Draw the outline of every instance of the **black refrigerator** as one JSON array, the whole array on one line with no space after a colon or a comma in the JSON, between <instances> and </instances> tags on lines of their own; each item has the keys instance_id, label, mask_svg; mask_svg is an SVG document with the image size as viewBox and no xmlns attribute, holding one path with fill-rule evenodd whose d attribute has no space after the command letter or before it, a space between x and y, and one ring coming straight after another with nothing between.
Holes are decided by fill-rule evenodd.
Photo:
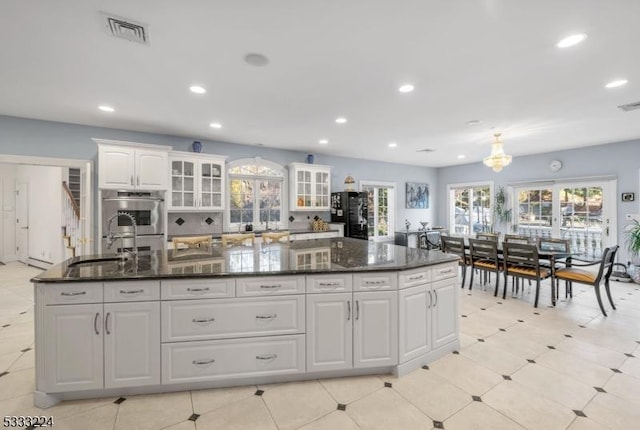
<instances>
[{"instance_id":1,"label":"black refrigerator","mask_svg":"<svg viewBox=\"0 0 640 430\"><path fill-rule=\"evenodd\" d=\"M368 240L368 192L349 192L348 191L331 193L331 222L345 223L344 232L345 237L363 239Z\"/></svg>"}]
</instances>

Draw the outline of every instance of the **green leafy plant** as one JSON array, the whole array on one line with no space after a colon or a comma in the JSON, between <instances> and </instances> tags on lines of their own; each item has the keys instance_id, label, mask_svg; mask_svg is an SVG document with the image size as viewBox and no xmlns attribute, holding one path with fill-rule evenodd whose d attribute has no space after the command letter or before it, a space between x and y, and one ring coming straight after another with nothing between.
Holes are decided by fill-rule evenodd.
<instances>
[{"instance_id":1,"label":"green leafy plant","mask_svg":"<svg viewBox=\"0 0 640 430\"><path fill-rule=\"evenodd\" d=\"M494 198L494 208L493 212L497 223L501 224L510 223L512 219L512 210L506 208L506 192L504 187L500 186L496 192Z\"/></svg>"},{"instance_id":2,"label":"green leafy plant","mask_svg":"<svg viewBox=\"0 0 640 430\"><path fill-rule=\"evenodd\" d=\"M627 226L626 233L626 242L627 248L631 255L635 257L640 256L640 222L637 220L633 220L633 223Z\"/></svg>"}]
</instances>

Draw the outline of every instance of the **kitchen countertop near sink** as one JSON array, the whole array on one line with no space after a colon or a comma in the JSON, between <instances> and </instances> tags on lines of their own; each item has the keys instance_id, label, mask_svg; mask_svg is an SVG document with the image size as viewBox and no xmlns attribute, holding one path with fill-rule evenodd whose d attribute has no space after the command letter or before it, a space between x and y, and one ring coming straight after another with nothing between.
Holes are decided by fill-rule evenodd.
<instances>
[{"instance_id":1,"label":"kitchen countertop near sink","mask_svg":"<svg viewBox=\"0 0 640 430\"><path fill-rule=\"evenodd\" d=\"M32 282L44 283L162 279L270 275L316 274L344 272L391 271L403 270L457 261L457 256L434 250L430 251L416 248L409 248L388 243L346 238L332 238L294 241L287 243L275 243L225 247L216 244L211 247L173 251L165 250L142 254L135 258L130 258L124 262L103 260L98 263L76 264L83 259L100 258L100 256L86 256L72 258L45 271L33 278ZM314 264L300 263L299 255L310 254L316 256Z\"/></svg>"}]
</instances>

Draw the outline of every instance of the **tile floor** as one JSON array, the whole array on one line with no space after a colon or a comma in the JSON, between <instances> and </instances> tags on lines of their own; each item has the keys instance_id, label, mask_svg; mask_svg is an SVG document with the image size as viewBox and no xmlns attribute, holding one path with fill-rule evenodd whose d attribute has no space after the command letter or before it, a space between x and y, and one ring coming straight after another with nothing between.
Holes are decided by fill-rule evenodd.
<instances>
[{"instance_id":1,"label":"tile floor","mask_svg":"<svg viewBox=\"0 0 640 430\"><path fill-rule=\"evenodd\" d=\"M568 429L573 430L638 428L640 420L640 285L613 283L613 294L618 307L607 319L601 316L592 290L576 286L574 299L561 301L556 308L549 307L548 283L537 310L532 307L533 295L527 288L516 298L498 299L477 284L471 292L461 290L460 314L461 350L401 378L385 375L161 394L65 402L45 411L33 407L31 394L34 388L33 320L33 292L28 280L40 271L17 263L0 266L0 415L52 415L57 429L135 430L154 429L188 430L223 429L331 429L422 429L443 428L448 430L487 429Z\"/></svg>"}]
</instances>

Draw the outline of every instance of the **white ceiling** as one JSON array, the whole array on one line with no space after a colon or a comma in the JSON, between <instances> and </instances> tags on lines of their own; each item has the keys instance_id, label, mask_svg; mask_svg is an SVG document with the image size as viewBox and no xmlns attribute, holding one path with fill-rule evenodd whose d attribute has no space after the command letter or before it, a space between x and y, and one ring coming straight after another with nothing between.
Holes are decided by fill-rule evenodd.
<instances>
[{"instance_id":1,"label":"white ceiling","mask_svg":"<svg viewBox=\"0 0 640 430\"><path fill-rule=\"evenodd\" d=\"M502 131L507 153L515 156L640 138L640 110L624 113L615 106L640 100L640 0L269 0L108 0L1 0L0 5L0 114L184 136L195 139L216 140L437 167L479 161L490 152L493 131ZM136 44L105 34L99 11L147 23L150 27L151 46ZM587 41L566 50L554 46L561 38L576 33L588 33ZM262 53L271 60L267 67L253 67L242 61L246 53ZM603 85L617 78L629 79L628 86L606 90ZM209 91L204 95L192 94L187 87L199 83ZM416 91L401 95L396 88L411 81ZM117 110L110 114L97 110L99 104L109 104ZM333 121L343 115L349 122L340 126ZM208 125L215 120L224 126L217 131ZM464 123L476 118L482 122L472 127ZM437 150L432 153L415 152L426 147ZM330 141L325 147L317 143L322 137ZM399 143L396 149L387 148L390 141Z\"/></svg>"}]
</instances>

